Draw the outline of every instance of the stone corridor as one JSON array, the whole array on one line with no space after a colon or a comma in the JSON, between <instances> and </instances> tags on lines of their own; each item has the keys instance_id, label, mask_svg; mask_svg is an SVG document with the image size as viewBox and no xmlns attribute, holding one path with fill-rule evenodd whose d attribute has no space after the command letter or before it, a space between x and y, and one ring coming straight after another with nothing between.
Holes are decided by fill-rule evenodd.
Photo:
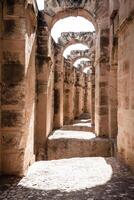
<instances>
[{"instance_id":1,"label":"stone corridor","mask_svg":"<svg viewBox=\"0 0 134 200\"><path fill-rule=\"evenodd\" d=\"M37 199L78 200L130 200L134 200L134 44L134 0L0 0L0 200L18 200Z\"/></svg>"},{"instance_id":2,"label":"stone corridor","mask_svg":"<svg viewBox=\"0 0 134 200\"><path fill-rule=\"evenodd\" d=\"M117 162L114 158L92 157L87 157L85 158L78 158L64 159L49 161L40 161L35 163L30 167L26 176L21 179L13 177L1 177L0 182L0 199L5 200L69 200L134 200L134 176L131 175L128 170Z\"/></svg>"}]
</instances>

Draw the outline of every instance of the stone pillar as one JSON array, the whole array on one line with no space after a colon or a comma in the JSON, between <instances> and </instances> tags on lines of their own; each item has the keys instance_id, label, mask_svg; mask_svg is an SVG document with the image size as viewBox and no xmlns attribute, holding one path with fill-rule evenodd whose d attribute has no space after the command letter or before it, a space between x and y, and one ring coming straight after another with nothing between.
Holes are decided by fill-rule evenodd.
<instances>
[{"instance_id":1,"label":"stone pillar","mask_svg":"<svg viewBox=\"0 0 134 200\"><path fill-rule=\"evenodd\" d=\"M85 92L84 83L84 74L82 70L82 68L78 70L77 73L77 83L76 81L77 87L77 95L79 96L77 96L79 100L78 101L78 116L80 116L84 111L84 90Z\"/></svg>"},{"instance_id":2,"label":"stone pillar","mask_svg":"<svg viewBox=\"0 0 134 200\"><path fill-rule=\"evenodd\" d=\"M77 68L76 70L75 68L75 75L76 73L75 82L75 99L74 108L75 112L74 110L75 116L75 118L78 118L80 114L80 102L81 104L80 99L81 88L80 85L80 73Z\"/></svg>"},{"instance_id":3,"label":"stone pillar","mask_svg":"<svg viewBox=\"0 0 134 200\"><path fill-rule=\"evenodd\" d=\"M35 136L36 142L36 150L37 160L42 160L46 158L46 142L48 135L52 129L53 127L53 122L52 124L53 116L53 102L52 104L53 98L53 85L54 77L52 60L53 58L53 52L49 52L49 50L48 46L50 45L52 49L53 45L52 43L51 45L51 39L49 39L49 35L50 33L47 26L46 27L46 23L44 20L44 13L40 12L38 18L38 22L37 43L37 53L36 57L37 81L37 91L36 97L37 95L36 112L36 138ZM51 58L47 55L51 55Z\"/></svg>"},{"instance_id":4,"label":"stone pillar","mask_svg":"<svg viewBox=\"0 0 134 200\"><path fill-rule=\"evenodd\" d=\"M119 6L119 2L118 0L114 0L109 2L111 4L109 4L110 26L110 48L109 46L110 54L110 62L109 81L109 89L108 93L109 115L109 136L112 138L116 138L117 136L118 129L117 126L117 109L118 105L117 100L118 99L117 94L117 78L118 60L118 32L117 34L119 18L118 12Z\"/></svg>"},{"instance_id":5,"label":"stone pillar","mask_svg":"<svg viewBox=\"0 0 134 200\"><path fill-rule=\"evenodd\" d=\"M89 109L88 104L89 99L90 101L89 97L89 93L88 88L89 90L88 85L88 77L85 73L84 75L84 112L87 113Z\"/></svg>"},{"instance_id":6,"label":"stone pillar","mask_svg":"<svg viewBox=\"0 0 134 200\"><path fill-rule=\"evenodd\" d=\"M84 98L85 94L85 79L83 71L81 71L81 93L80 97L81 101L81 107L80 112L81 114L84 113L84 106L85 106L84 102L85 96Z\"/></svg>"},{"instance_id":7,"label":"stone pillar","mask_svg":"<svg viewBox=\"0 0 134 200\"><path fill-rule=\"evenodd\" d=\"M1 123L2 145L2 172L6 174L19 175L24 175L24 174L28 167L34 160L34 121L35 115L34 111L35 103L35 65L34 61L35 49L35 36L36 18L36 14L37 10L35 10L36 6L31 4L26 4L26 7L24 7L24 1L13 1L12 3L9 1L3 1L3 38L2 61L2 98L1 102L2 106Z\"/></svg>"},{"instance_id":8,"label":"stone pillar","mask_svg":"<svg viewBox=\"0 0 134 200\"><path fill-rule=\"evenodd\" d=\"M108 81L109 63L109 30L110 29L102 27L98 32L97 39L96 53L95 72L95 131L98 136L107 137L108 135L108 92Z\"/></svg>"},{"instance_id":9,"label":"stone pillar","mask_svg":"<svg viewBox=\"0 0 134 200\"><path fill-rule=\"evenodd\" d=\"M109 89L108 94L109 113L109 136L112 138L116 138L117 136L117 75L118 59L118 38L113 38L113 44L114 46L112 47L111 56L110 66L109 77Z\"/></svg>"},{"instance_id":10,"label":"stone pillar","mask_svg":"<svg viewBox=\"0 0 134 200\"><path fill-rule=\"evenodd\" d=\"M64 71L65 69L64 84L64 124L69 124L73 121L74 117L74 112L73 114L74 108L74 67L70 67L69 65L69 67L65 66Z\"/></svg>"},{"instance_id":11,"label":"stone pillar","mask_svg":"<svg viewBox=\"0 0 134 200\"><path fill-rule=\"evenodd\" d=\"M91 75L91 122L92 126L95 126L95 76L94 71Z\"/></svg>"},{"instance_id":12,"label":"stone pillar","mask_svg":"<svg viewBox=\"0 0 134 200\"><path fill-rule=\"evenodd\" d=\"M0 84L2 80L1 79L1 75L2 61L2 2L0 2L0 48L1 46L0 51ZM0 133L0 175L1 173L1 153L2 149L1 146L2 148L1 139L2 139L1 136L1 130ZM0 110L0 128L1 126L1 108ZM0 97L1 95L1 84L0 86ZM1 97L0 99L0 108L1 106Z\"/></svg>"},{"instance_id":13,"label":"stone pillar","mask_svg":"<svg viewBox=\"0 0 134 200\"><path fill-rule=\"evenodd\" d=\"M54 75L54 128L57 129L63 126L63 68L64 62L63 57L61 53L61 47L56 44L55 43L55 48L54 59L55 63L54 64L55 68ZM62 57L62 61L61 59Z\"/></svg>"},{"instance_id":14,"label":"stone pillar","mask_svg":"<svg viewBox=\"0 0 134 200\"><path fill-rule=\"evenodd\" d=\"M91 78L89 74L85 74L85 93L84 97L85 101L85 108L84 112L86 113L90 113L89 114L91 118Z\"/></svg>"}]
</instances>

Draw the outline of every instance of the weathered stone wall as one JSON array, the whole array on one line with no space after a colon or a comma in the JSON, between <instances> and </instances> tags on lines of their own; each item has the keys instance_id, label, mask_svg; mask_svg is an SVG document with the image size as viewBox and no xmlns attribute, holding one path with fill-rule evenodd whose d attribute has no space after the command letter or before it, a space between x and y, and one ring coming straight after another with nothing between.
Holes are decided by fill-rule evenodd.
<instances>
[{"instance_id":1,"label":"weathered stone wall","mask_svg":"<svg viewBox=\"0 0 134 200\"><path fill-rule=\"evenodd\" d=\"M34 85L35 80L34 47L35 40L36 20L36 6L31 3L29 4L25 1L12 1L14 2L7 1L3 1L3 38L2 61L2 97L1 101L2 105L2 118L1 123L2 145L2 172L8 174L23 175L30 164L33 161L34 157L33 145L34 141L34 118L35 84Z\"/></svg>"},{"instance_id":2,"label":"weathered stone wall","mask_svg":"<svg viewBox=\"0 0 134 200\"><path fill-rule=\"evenodd\" d=\"M118 36L118 135L117 137L118 151L120 158L134 170L134 66L133 68L134 60L134 44L133 46L134 40L134 19L133 21L134 15L134 1L128 0L126 1L120 1L119 17Z\"/></svg>"}]
</instances>

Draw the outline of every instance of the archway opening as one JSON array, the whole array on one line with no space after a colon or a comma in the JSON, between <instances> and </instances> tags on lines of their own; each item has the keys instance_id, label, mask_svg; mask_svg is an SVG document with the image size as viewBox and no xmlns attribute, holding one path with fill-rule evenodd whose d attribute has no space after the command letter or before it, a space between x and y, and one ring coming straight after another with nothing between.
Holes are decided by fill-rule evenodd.
<instances>
[{"instance_id":1,"label":"archway opening","mask_svg":"<svg viewBox=\"0 0 134 200\"><path fill-rule=\"evenodd\" d=\"M84 51L89 49L89 47L81 43L76 43L78 44L73 44L69 46L64 50L63 54L64 58L68 58L68 57L72 52L73 51L80 51L78 50Z\"/></svg>"},{"instance_id":2,"label":"archway opening","mask_svg":"<svg viewBox=\"0 0 134 200\"><path fill-rule=\"evenodd\" d=\"M90 63L90 59L88 58L80 58L76 60L73 65L74 67L78 68L81 63L81 62L85 62L89 61Z\"/></svg>"},{"instance_id":3,"label":"archway opening","mask_svg":"<svg viewBox=\"0 0 134 200\"><path fill-rule=\"evenodd\" d=\"M95 30L94 26L90 21L83 17L79 16L73 17L75 16L71 16L69 17L68 17L58 20L53 26L51 30L51 35L55 42L57 43L58 41L58 39L61 35L61 33L66 32L94 32Z\"/></svg>"},{"instance_id":4,"label":"archway opening","mask_svg":"<svg viewBox=\"0 0 134 200\"><path fill-rule=\"evenodd\" d=\"M57 58L55 70L56 70L56 75L55 80L57 80L57 75L59 72L59 70L64 73L63 82L61 78L59 85L64 85L57 89L56 85L55 87L56 92L54 100L54 105L56 108L55 100L57 97L57 90L59 90L60 98L60 106L59 113L54 112L54 119L56 119L54 124L56 124L55 129L58 123L62 126L62 121L64 125L70 123L74 119L80 116L86 110L88 110L84 108L89 106L89 100L90 92L87 87L86 81L90 79L85 77L85 72L83 72L84 68L90 65L90 48L92 53L92 48L94 44L95 28L91 21L90 21L83 15L84 17L76 15L75 10L72 16L69 12L67 18L67 12L65 11L65 17L61 14L57 19L54 15L53 21L51 25L53 24L51 31L51 36L55 44L54 48L56 48L56 60ZM85 66L81 68L78 60L74 66L74 62L78 59L77 58L85 57L85 60L80 59L80 63L82 60ZM59 120L57 124L57 114L59 116ZM87 98L84 97L86 93L88 93ZM86 65L88 61L89 65ZM90 70L86 70L86 72L88 71ZM60 119L64 119L63 121ZM57 81L56 84L57 86ZM69 84L72 83L74 84Z\"/></svg>"}]
</instances>

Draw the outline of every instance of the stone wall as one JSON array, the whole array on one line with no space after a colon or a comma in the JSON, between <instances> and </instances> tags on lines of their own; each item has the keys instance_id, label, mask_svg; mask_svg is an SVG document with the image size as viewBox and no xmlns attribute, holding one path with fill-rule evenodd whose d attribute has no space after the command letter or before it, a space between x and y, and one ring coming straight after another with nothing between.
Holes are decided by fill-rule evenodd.
<instances>
[{"instance_id":1,"label":"stone wall","mask_svg":"<svg viewBox=\"0 0 134 200\"><path fill-rule=\"evenodd\" d=\"M133 46L134 40L134 7L134 2L130 0L127 0L120 3L119 15L118 36L118 132L117 141L119 157L134 170L134 66L133 68L134 60L134 44Z\"/></svg>"},{"instance_id":2,"label":"stone wall","mask_svg":"<svg viewBox=\"0 0 134 200\"><path fill-rule=\"evenodd\" d=\"M7 174L18 175L23 175L28 167L34 159L34 151L33 147L34 139L34 122L35 114L34 109L35 103L35 66L34 62L35 58L35 49L34 51L36 24L36 16L37 12L35 2L28 3L25 1L13 1L12 3L9 1L3 1L3 37L2 60L2 96L1 100L2 106L1 131L2 137L2 172Z\"/></svg>"}]
</instances>

